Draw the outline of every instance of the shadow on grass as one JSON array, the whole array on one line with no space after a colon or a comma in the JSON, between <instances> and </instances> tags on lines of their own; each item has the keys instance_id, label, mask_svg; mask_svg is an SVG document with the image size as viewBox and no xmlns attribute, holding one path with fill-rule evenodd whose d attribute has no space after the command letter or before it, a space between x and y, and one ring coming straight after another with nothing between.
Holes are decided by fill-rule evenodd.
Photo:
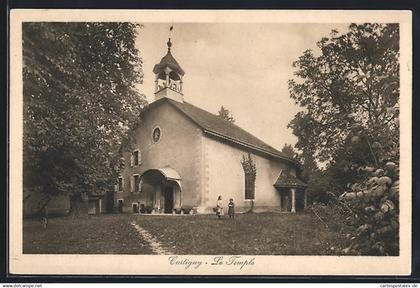
<instances>
[{"instance_id":1,"label":"shadow on grass","mask_svg":"<svg viewBox=\"0 0 420 288\"><path fill-rule=\"evenodd\" d=\"M140 238L130 226L128 222L128 215L114 215L113 214L96 216L83 215L76 217L50 218L47 229L43 229L39 221L35 220L25 220L23 223L23 253L26 254L151 254L152 252L147 242Z\"/></svg>"},{"instance_id":2,"label":"shadow on grass","mask_svg":"<svg viewBox=\"0 0 420 288\"><path fill-rule=\"evenodd\" d=\"M290 213L274 214L276 213L239 214L233 219L226 218L218 219L212 215L199 215L187 217L174 217L160 216L146 217L139 215L132 215L133 220L152 234L166 247L178 254L200 254L215 255L219 254L232 255L330 255L343 248L346 241L345 234L327 228L315 218L311 212L294 214Z\"/></svg>"},{"instance_id":3,"label":"shadow on grass","mask_svg":"<svg viewBox=\"0 0 420 288\"><path fill-rule=\"evenodd\" d=\"M315 218L313 214L309 212L293 214L289 213L277 214L273 213L243 214L237 214L234 219L230 219L226 216L220 220L213 215L195 215L182 217L160 216L148 216L128 214L108 214L97 216L84 215L76 217L51 218L47 229L43 229L39 221L35 220L24 220L23 225L23 253L28 254L152 254L149 244L139 236L129 223L133 221L153 235L160 243L164 247L176 254L233 255L335 255L340 249L345 247L345 231L350 227L327 228Z\"/></svg>"}]
</instances>

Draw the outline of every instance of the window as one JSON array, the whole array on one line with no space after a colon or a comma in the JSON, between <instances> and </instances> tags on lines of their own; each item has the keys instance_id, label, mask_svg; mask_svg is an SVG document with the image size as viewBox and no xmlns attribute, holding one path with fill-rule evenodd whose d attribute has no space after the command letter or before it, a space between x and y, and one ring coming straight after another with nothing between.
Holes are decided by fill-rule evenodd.
<instances>
[{"instance_id":1,"label":"window","mask_svg":"<svg viewBox=\"0 0 420 288\"><path fill-rule=\"evenodd\" d=\"M137 202L133 202L132 205L132 212L135 213L139 213L139 203Z\"/></svg>"},{"instance_id":2,"label":"window","mask_svg":"<svg viewBox=\"0 0 420 288\"><path fill-rule=\"evenodd\" d=\"M157 127L153 130L152 137L154 142L157 143L160 139L161 135L161 131L159 127Z\"/></svg>"},{"instance_id":3,"label":"window","mask_svg":"<svg viewBox=\"0 0 420 288\"><path fill-rule=\"evenodd\" d=\"M119 192L123 191L123 178L121 175L118 179L118 187L117 191Z\"/></svg>"},{"instance_id":4,"label":"window","mask_svg":"<svg viewBox=\"0 0 420 288\"><path fill-rule=\"evenodd\" d=\"M140 152L139 150L135 150L133 153L133 160L134 164L133 162L134 166L135 166L139 165L141 161L140 156Z\"/></svg>"},{"instance_id":5,"label":"window","mask_svg":"<svg viewBox=\"0 0 420 288\"><path fill-rule=\"evenodd\" d=\"M254 200L255 198L255 178L251 175L247 173L245 175L245 200Z\"/></svg>"},{"instance_id":6,"label":"window","mask_svg":"<svg viewBox=\"0 0 420 288\"><path fill-rule=\"evenodd\" d=\"M131 154L130 165L131 167L140 165L141 163L141 151L138 149L134 150Z\"/></svg>"},{"instance_id":7,"label":"window","mask_svg":"<svg viewBox=\"0 0 420 288\"><path fill-rule=\"evenodd\" d=\"M118 213L123 213L124 200L122 199L118 199L117 201L117 205Z\"/></svg>"},{"instance_id":8,"label":"window","mask_svg":"<svg viewBox=\"0 0 420 288\"><path fill-rule=\"evenodd\" d=\"M242 158L241 163L244 171L245 179L245 200L255 200L255 190L256 170L256 166L252 158L250 153L249 152L247 156L243 155Z\"/></svg>"},{"instance_id":9,"label":"window","mask_svg":"<svg viewBox=\"0 0 420 288\"><path fill-rule=\"evenodd\" d=\"M140 184L140 176L138 175L134 175L134 187L133 191L135 192L139 192Z\"/></svg>"}]
</instances>

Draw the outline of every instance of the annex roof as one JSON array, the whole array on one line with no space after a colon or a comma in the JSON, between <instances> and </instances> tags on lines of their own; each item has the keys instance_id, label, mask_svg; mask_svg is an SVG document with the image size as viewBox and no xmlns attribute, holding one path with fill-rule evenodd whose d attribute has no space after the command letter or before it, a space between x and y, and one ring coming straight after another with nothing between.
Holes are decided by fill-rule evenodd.
<instances>
[{"instance_id":1,"label":"annex roof","mask_svg":"<svg viewBox=\"0 0 420 288\"><path fill-rule=\"evenodd\" d=\"M141 178L146 174L150 172L157 171L167 180L171 181L175 181L179 186L181 189L181 181L182 179L179 173L174 169L168 166L165 166L165 167L154 169L150 169L142 173Z\"/></svg>"},{"instance_id":2,"label":"annex roof","mask_svg":"<svg viewBox=\"0 0 420 288\"><path fill-rule=\"evenodd\" d=\"M167 166L162 168L156 169L158 170L164 175L166 179L171 180L181 180L181 177L178 172L174 169L170 167Z\"/></svg>"},{"instance_id":3,"label":"annex roof","mask_svg":"<svg viewBox=\"0 0 420 288\"><path fill-rule=\"evenodd\" d=\"M154 102L149 105L150 108L163 102L166 101L182 113L188 118L201 128L206 135L211 137L215 137L226 141L261 153L267 156L272 157L286 161L299 168L298 162L287 155L277 150L251 134L238 126L230 122L223 119L216 115L206 111L191 104L186 102L178 102L168 98L163 98Z\"/></svg>"},{"instance_id":4,"label":"annex roof","mask_svg":"<svg viewBox=\"0 0 420 288\"><path fill-rule=\"evenodd\" d=\"M307 187L307 184L303 182L303 181L289 173L282 170L279 176L274 184L274 187L279 188L303 188Z\"/></svg>"}]
</instances>

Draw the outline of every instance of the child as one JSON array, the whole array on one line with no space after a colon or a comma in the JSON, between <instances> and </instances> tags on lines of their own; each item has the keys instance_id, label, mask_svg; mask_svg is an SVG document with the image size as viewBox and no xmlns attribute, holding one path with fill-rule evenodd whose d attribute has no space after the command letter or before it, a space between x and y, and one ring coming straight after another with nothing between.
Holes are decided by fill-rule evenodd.
<instances>
[{"instance_id":1,"label":"child","mask_svg":"<svg viewBox=\"0 0 420 288\"><path fill-rule=\"evenodd\" d=\"M234 203L232 198L230 198L228 205L228 212L229 218L234 218Z\"/></svg>"}]
</instances>

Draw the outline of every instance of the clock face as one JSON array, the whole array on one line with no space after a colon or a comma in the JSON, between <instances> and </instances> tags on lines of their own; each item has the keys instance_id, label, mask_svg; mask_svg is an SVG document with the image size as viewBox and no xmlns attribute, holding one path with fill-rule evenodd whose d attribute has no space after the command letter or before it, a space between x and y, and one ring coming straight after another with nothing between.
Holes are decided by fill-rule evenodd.
<instances>
[{"instance_id":1,"label":"clock face","mask_svg":"<svg viewBox=\"0 0 420 288\"><path fill-rule=\"evenodd\" d=\"M158 142L160 139L161 133L160 128L155 128L153 131L152 138L153 136L153 141L156 142Z\"/></svg>"}]
</instances>

